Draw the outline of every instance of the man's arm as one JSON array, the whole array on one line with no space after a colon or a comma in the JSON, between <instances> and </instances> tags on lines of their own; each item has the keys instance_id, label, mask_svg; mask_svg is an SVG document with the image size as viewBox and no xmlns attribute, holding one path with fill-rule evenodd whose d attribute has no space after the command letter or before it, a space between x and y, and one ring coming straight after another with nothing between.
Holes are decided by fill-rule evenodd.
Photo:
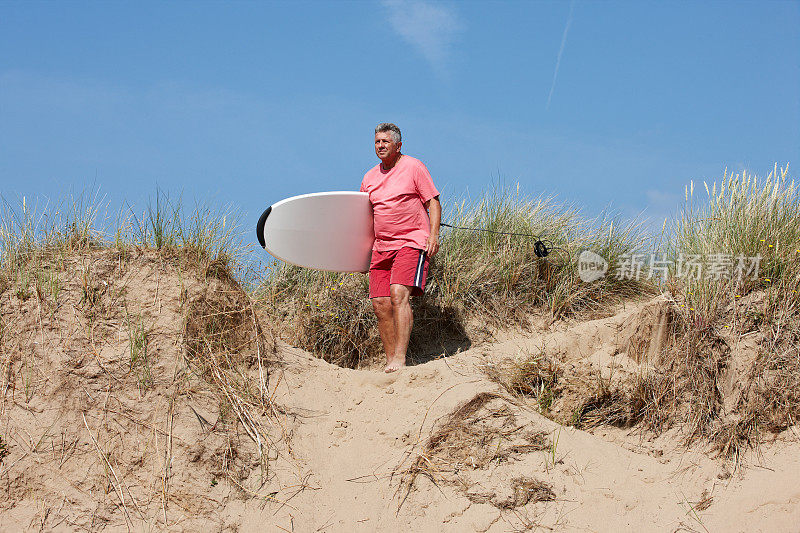
<instances>
[{"instance_id":1,"label":"man's arm","mask_svg":"<svg viewBox=\"0 0 800 533\"><path fill-rule=\"evenodd\" d=\"M441 206L438 195L424 203L429 212L430 226L430 233L426 245L426 251L429 256L432 257L438 252L439 246L438 239L441 220Z\"/></svg>"}]
</instances>

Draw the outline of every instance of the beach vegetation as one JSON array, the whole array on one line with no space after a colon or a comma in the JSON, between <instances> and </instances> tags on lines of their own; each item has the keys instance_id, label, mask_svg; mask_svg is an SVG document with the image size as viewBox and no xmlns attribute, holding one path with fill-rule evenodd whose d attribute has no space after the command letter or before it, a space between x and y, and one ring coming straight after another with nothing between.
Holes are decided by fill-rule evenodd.
<instances>
[{"instance_id":1,"label":"beach vegetation","mask_svg":"<svg viewBox=\"0 0 800 533\"><path fill-rule=\"evenodd\" d=\"M653 284L648 280L621 279L611 273L592 284L582 282L577 274L576 260L582 250L591 249L613 264L619 257L653 246L641 221L623 222L607 213L594 218L583 216L575 207L563 205L548 197L528 198L514 189L497 187L489 190L476 200L463 199L444 203L444 219L455 228L442 227L440 252L431 260L425 296L411 300L416 322L412 342L430 349L431 345L420 340L434 337L481 338L491 331L530 326L531 316L544 314L551 320L567 317L597 317L611 314L624 300L653 294ZM365 275L356 273L327 273L276 263L258 290L260 297L290 342L341 366L353 367L368 366L383 356L374 316L368 300L368 281ZM537 257L535 246L539 240L551 251L546 257ZM416 354L424 360L432 354Z\"/></svg>"}]
</instances>

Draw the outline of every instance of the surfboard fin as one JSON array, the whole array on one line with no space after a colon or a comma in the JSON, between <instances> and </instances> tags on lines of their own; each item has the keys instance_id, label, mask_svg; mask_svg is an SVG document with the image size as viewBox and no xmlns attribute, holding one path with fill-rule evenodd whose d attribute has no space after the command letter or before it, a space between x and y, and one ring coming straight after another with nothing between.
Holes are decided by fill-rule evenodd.
<instances>
[{"instance_id":1,"label":"surfboard fin","mask_svg":"<svg viewBox=\"0 0 800 533\"><path fill-rule=\"evenodd\" d=\"M259 242L262 248L266 249L266 246L264 234L264 229L266 221L271 211L272 205L263 212L259 219L257 223L256 230L256 235Z\"/></svg>"}]
</instances>

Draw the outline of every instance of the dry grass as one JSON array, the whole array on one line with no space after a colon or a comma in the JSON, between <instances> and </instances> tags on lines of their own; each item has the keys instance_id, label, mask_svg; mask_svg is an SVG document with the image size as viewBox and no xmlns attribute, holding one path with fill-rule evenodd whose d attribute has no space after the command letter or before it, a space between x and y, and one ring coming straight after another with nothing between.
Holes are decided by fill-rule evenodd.
<instances>
[{"instance_id":1,"label":"dry grass","mask_svg":"<svg viewBox=\"0 0 800 533\"><path fill-rule=\"evenodd\" d=\"M200 206L187 215L161 192L141 215L122 214L110 220L99 220L107 205L97 196L79 196L41 209L25 200L15 207L4 201L0 212L0 296L21 313L0 322L3 390L15 396L15 405L4 401L2 409L29 406L51 390L41 355L21 345L21 331L36 331L41 338L72 320L80 334L63 364L72 373L64 388L86 416L85 426L91 437L65 432L59 449L52 435L42 435L63 463L84 443L96 455L91 488L109 495L108 509L91 520L110 521L112 516L144 516L153 495L128 486L127 457L119 446L126 433L107 424L107 413L119 413L130 427L152 431L161 458L158 488L165 527L169 523L169 503L175 499L173 460L185 451L172 434L175 409L206 394L215 401L216 422L190 406L214 447L193 449L190 455L211 465L212 484L224 479L242 495L258 493L248 482L250 472L259 467L261 484L270 477L270 455L282 450L291 454L283 411L273 401L268 386L275 367L273 333L259 322L257 309L266 309L270 320L289 341L344 367L370 366L380 355L381 346L363 275L331 274L275 265L264 279L244 268L235 215ZM633 380L617 381L571 376L560 362L541 352L486 368L488 374L520 401L532 400L545 415L566 388L583 391L571 422L583 428L610 425L659 431L681 426L687 442L710 441L725 458L733 456L796 423L800 410L800 260L800 199L785 170L777 170L764 181L747 175L724 176L722 184L707 187L708 201L696 202L693 189L687 190L686 203L667 238L669 257L761 256L759 276L686 278L674 270L660 289L670 292L664 322L666 341L640 361L643 370ZM581 249L592 249L613 264L630 251L646 252L651 245L637 224L623 226L609 219L586 220L574 209L543 198L527 199L507 190L494 190L475 202L445 205L446 220L458 226L540 235L558 250L543 260L534 256L531 239L462 230L443 230L441 252L432 264L427 295L414 301L416 323L411 346L421 352L451 337L462 345L486 330L528 326L531 314L580 318L606 315L620 301L653 293L657 285L609 276L593 283L580 283L572 260ZM553 498L551 487L532 478L516 478L506 496L475 491L468 475L548 447L546 436L519 423L503 398L483 392L461 406L435 427L401 477L406 499L419 475L460 488L467 497L506 509ZM119 280L136 261L147 261L176 273L181 290L178 305L183 318L181 366L168 377L158 351L164 338L145 313L125 306L130 297ZM140 402L158 402L163 423L144 418L131 403L114 395L124 386L132 386ZM125 339L124 362L102 351L103 343L114 337ZM742 357L739 340L752 339L753 358ZM0 437L0 461L8 451L9 435ZM87 390L74 392L75 375Z\"/></svg>"},{"instance_id":2,"label":"dry grass","mask_svg":"<svg viewBox=\"0 0 800 533\"><path fill-rule=\"evenodd\" d=\"M702 327L699 323L689 324L681 322L681 314L670 313L668 344L664 346L657 361L643 366L635 378L624 381L597 378L594 391L588 393L576 410L570 422L577 427L587 429L605 425L627 428L637 426L657 433L676 425L680 426L688 444L700 439L719 441L719 429L728 415L723 409L726 372L730 355L729 345L710 327Z\"/></svg>"},{"instance_id":3,"label":"dry grass","mask_svg":"<svg viewBox=\"0 0 800 533\"><path fill-rule=\"evenodd\" d=\"M686 203L676 225L672 248L674 253L708 258L723 253L737 264L737 257L760 257L758 270L738 276L734 266L733 275L719 279L691 278L676 279L673 286L682 325L675 336L677 364L673 364L674 370L685 384L688 394L688 435L690 439L699 436L710 437L724 456L738 455L743 447L761 441L764 433L779 431L791 425L800 411L800 399L794 392L800 380L800 366L797 362L796 341L800 334L800 197L794 184L787 179L788 169L776 168L763 181L747 173L724 175L720 184L706 185L707 201L695 203L693 187L687 188ZM741 372L733 367L737 339L748 332L758 338L755 361ZM723 410L725 388L721 376L731 371L740 372L736 379L742 386L741 394L728 413Z\"/></svg>"},{"instance_id":4,"label":"dry grass","mask_svg":"<svg viewBox=\"0 0 800 533\"><path fill-rule=\"evenodd\" d=\"M491 465L497 465L524 454L547 449L548 445L546 433L529 429L526 424L519 424L508 404L499 394L484 392L461 404L440 423L428 438L409 466L402 471L398 494L403 493L401 506L411 492L419 475L423 475L434 483L445 483L458 487L469 498L474 501L489 502L500 508L512 508L524 505L533 499L543 501L554 498L549 486L529 478L513 480L511 499L498 499L495 493L474 493L470 481L461 472L487 469Z\"/></svg>"},{"instance_id":5,"label":"dry grass","mask_svg":"<svg viewBox=\"0 0 800 533\"><path fill-rule=\"evenodd\" d=\"M555 494L553 491L552 486L544 482L530 477L523 476L512 479L512 495L507 498L490 502L500 509L515 509L526 505L531 502L547 501L551 501L555 500Z\"/></svg>"},{"instance_id":6,"label":"dry grass","mask_svg":"<svg viewBox=\"0 0 800 533\"><path fill-rule=\"evenodd\" d=\"M608 276L595 284L585 284L579 280L574 262L581 249L591 249L613 264L621 256L638 249L649 249L650 243L639 222L622 223L607 214L594 219L585 218L576 207L560 204L548 197L531 198L520 195L517 187L516 191L508 188L492 188L474 203L464 200L445 205L445 218L454 226L484 229L499 233L478 232L456 229L443 232L441 249L432 270L430 292L446 307L452 307L466 316L477 317L498 329L525 323L532 312L545 309L554 317L603 314L608 312L609 307L629 296L649 291L649 284ZM540 237L553 251L543 260L534 255L535 238L506 235L500 233L528 234Z\"/></svg>"},{"instance_id":7,"label":"dry grass","mask_svg":"<svg viewBox=\"0 0 800 533\"><path fill-rule=\"evenodd\" d=\"M627 394L619 389L610 389L604 386L586 399L576 411L572 422L574 426L583 429L593 428L602 425L609 425L619 427L630 427L638 421L637 415L631 395Z\"/></svg>"},{"instance_id":8,"label":"dry grass","mask_svg":"<svg viewBox=\"0 0 800 533\"><path fill-rule=\"evenodd\" d=\"M547 198L529 199L507 189L493 189L473 204L465 201L444 204L445 216L452 225L521 234L540 235L555 250L545 258L535 257L532 238L443 228L440 251L431 264L425 297L414 299L415 324L411 346L425 346L440 353L447 351L441 338L449 338L462 347L469 345L469 339L483 337L487 331L528 325L531 314L545 312L554 317L603 315L624 299L652 291L652 284L609 276L594 284L581 283L572 262L582 248L590 248L613 262L621 255L650 245L638 223L622 225L607 217L592 220L581 217L575 208L560 205ZM368 296L368 281L365 275L328 273L275 264L259 289L275 324L283 324L283 334L288 341L336 364L349 367L365 366L381 358L381 345Z\"/></svg>"},{"instance_id":9,"label":"dry grass","mask_svg":"<svg viewBox=\"0 0 800 533\"><path fill-rule=\"evenodd\" d=\"M558 393L557 389L558 381L563 372L558 363L542 350L538 354L514 359L508 358L492 364L486 365L484 369L488 377L502 386L511 394L517 396L534 398L537 402L540 412L547 412Z\"/></svg>"},{"instance_id":10,"label":"dry grass","mask_svg":"<svg viewBox=\"0 0 800 533\"><path fill-rule=\"evenodd\" d=\"M32 497L48 508L40 523L43 528L67 524L73 528L130 527L139 522L167 529L181 521L207 518L220 500L204 496L224 484L236 495L251 499L270 478L270 460L290 451L283 414L269 393L269 380L275 365L272 331L261 326L251 295L243 288L242 250L234 218L227 212L219 216L200 206L188 216L160 192L144 217L130 215L99 221L100 214L108 211L103 199L87 196L70 199L59 206L32 207L26 199L17 207L4 201L0 221L0 295L3 307L0 340L3 397L0 414L9 433L2 435L3 452L7 437L14 439L10 454L26 475L8 479L10 502ZM51 463L60 469L59 481L73 503L67 509L52 504L51 487L36 476ZM43 428L41 414L33 426L26 422L42 401L64 410ZM193 411L199 424L190 427L178 414ZM208 476L209 484L196 493L197 476ZM78 463L84 473L77 479L65 479ZM23 453L29 434L36 434L35 446Z\"/></svg>"},{"instance_id":11,"label":"dry grass","mask_svg":"<svg viewBox=\"0 0 800 533\"><path fill-rule=\"evenodd\" d=\"M584 395L570 421L583 429L599 426L638 427L657 432L676 426L681 427L688 444L700 440L711 443L724 457L739 456L744 449L794 424L800 414L800 356L797 349L800 333L800 198L793 182L787 181L787 170L776 168L764 181L750 175L724 175L721 184L706 185L707 201L696 201L693 185L687 188L686 201L667 238L666 258L674 265L662 287L666 295L665 308L657 314L640 320L657 320L660 324L640 323L629 340L619 347L640 363L642 369L632 380L595 379L593 389L581 384L582 376L561 374L539 353L514 362L500 362L487 372L513 394L535 398L542 413L549 414L542 407L566 387L582 389ZM706 268L696 276L688 275L685 268L689 257ZM747 273L748 257L760 257L759 270ZM728 275L710 270L714 261L728 266ZM740 341L747 336L755 341L752 346ZM740 262L745 269L739 277L736 269ZM677 270L682 261L684 272Z\"/></svg>"},{"instance_id":12,"label":"dry grass","mask_svg":"<svg viewBox=\"0 0 800 533\"><path fill-rule=\"evenodd\" d=\"M382 350L376 322L368 296L368 279L360 274L347 274L319 272L287 265L275 266L273 273L258 289L259 300L272 318L273 323L283 326L282 334L290 344L302 347L337 365L352 368L368 365Z\"/></svg>"},{"instance_id":13,"label":"dry grass","mask_svg":"<svg viewBox=\"0 0 800 533\"><path fill-rule=\"evenodd\" d=\"M783 343L780 349L764 350L764 341L756 348L754 361L741 374L741 391L730 389L731 349L727 341L720 337L716 328L680 322L681 314L671 314L669 340L656 363L643 366L635 378L623 381L596 378L594 391L588 391L568 422L580 428L587 429L605 425L627 428L636 427L657 433L675 426L680 427L687 444L700 440L710 443L724 457L739 456L745 448L759 444L767 434L780 432L792 425L800 413L800 360L795 337L776 332ZM726 408L726 394L739 398ZM506 380L521 379L523 374L506 376ZM563 376L561 385L577 377ZM556 386L556 396L561 392Z\"/></svg>"},{"instance_id":14,"label":"dry grass","mask_svg":"<svg viewBox=\"0 0 800 533\"><path fill-rule=\"evenodd\" d=\"M279 441L286 442L286 435L279 423L274 426L279 429L277 437L264 426L263 418L276 419L281 417L281 409L272 402L268 387L271 369L274 365L275 343L264 333L250 298L237 285L211 284L204 293L191 298L186 304L184 337L187 366L193 374L209 385L220 404L220 413L230 412L232 420L228 420L223 416L220 421L224 424L231 422L240 424L256 445L264 478L268 475L268 450L276 448ZM235 457L235 449L229 449L223 460L224 464Z\"/></svg>"},{"instance_id":15,"label":"dry grass","mask_svg":"<svg viewBox=\"0 0 800 533\"><path fill-rule=\"evenodd\" d=\"M786 333L774 332L763 341L756 358L748 370L744 388L733 413L714 428L712 438L716 447L723 456L739 456L743 449L758 443L769 433L775 434L795 425L800 415L800 337L795 330Z\"/></svg>"}]
</instances>

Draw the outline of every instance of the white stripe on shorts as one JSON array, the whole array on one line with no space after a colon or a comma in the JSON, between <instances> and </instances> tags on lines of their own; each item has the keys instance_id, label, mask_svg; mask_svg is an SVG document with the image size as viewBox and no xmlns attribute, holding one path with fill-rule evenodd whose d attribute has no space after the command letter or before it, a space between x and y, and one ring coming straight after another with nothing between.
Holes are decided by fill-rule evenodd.
<instances>
[{"instance_id":1,"label":"white stripe on shorts","mask_svg":"<svg viewBox=\"0 0 800 533\"><path fill-rule=\"evenodd\" d=\"M416 271L415 275L414 286L421 288L424 264L425 260L426 253L424 250L420 250L420 254Z\"/></svg>"}]
</instances>

